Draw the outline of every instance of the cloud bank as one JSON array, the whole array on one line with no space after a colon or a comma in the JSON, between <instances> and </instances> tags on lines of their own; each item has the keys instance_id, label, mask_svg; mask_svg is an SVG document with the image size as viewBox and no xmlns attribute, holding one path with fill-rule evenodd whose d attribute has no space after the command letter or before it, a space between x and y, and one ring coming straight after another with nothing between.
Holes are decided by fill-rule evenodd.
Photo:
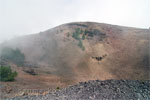
<instances>
[{"instance_id":1,"label":"cloud bank","mask_svg":"<svg viewBox=\"0 0 150 100\"><path fill-rule=\"evenodd\" d=\"M150 3L150 0L0 0L0 42L4 41L17 36L36 33L49 29L58 25L70 22L83 21L92 21L96 22L113 24L127 26L143 28L148 28L150 24L150 11L149 7Z\"/></svg>"}]
</instances>

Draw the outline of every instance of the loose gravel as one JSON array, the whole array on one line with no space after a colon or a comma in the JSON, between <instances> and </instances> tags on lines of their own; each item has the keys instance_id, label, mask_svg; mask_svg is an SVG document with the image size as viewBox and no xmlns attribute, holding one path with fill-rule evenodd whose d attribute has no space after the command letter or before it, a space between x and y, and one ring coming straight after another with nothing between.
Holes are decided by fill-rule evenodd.
<instances>
[{"instance_id":1,"label":"loose gravel","mask_svg":"<svg viewBox=\"0 0 150 100\"><path fill-rule=\"evenodd\" d=\"M97 80L94 80L86 82L81 82L73 86L71 86L67 88L61 89L55 92L51 92L44 96L40 95L36 96L26 96L18 97L10 99L5 99L8 100L150 100L150 80L143 81L137 80L107 80L103 81Z\"/></svg>"}]
</instances>

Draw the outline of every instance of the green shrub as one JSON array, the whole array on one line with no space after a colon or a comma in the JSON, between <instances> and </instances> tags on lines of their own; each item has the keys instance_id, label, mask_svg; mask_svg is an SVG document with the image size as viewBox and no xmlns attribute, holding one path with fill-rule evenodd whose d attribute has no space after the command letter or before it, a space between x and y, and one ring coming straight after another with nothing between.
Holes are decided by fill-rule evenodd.
<instances>
[{"instance_id":1,"label":"green shrub","mask_svg":"<svg viewBox=\"0 0 150 100\"><path fill-rule=\"evenodd\" d=\"M72 35L73 38L77 40L80 39L79 35L74 32Z\"/></svg>"},{"instance_id":2,"label":"green shrub","mask_svg":"<svg viewBox=\"0 0 150 100\"><path fill-rule=\"evenodd\" d=\"M85 38L85 34L84 34L82 29L78 28L76 28L74 33L72 35L73 38L79 41L78 46L83 50L85 50L85 47L83 45L82 40L86 39ZM82 39L81 40L80 35L82 35Z\"/></svg>"},{"instance_id":3,"label":"green shrub","mask_svg":"<svg viewBox=\"0 0 150 100\"><path fill-rule=\"evenodd\" d=\"M79 28L76 28L74 33L72 35L73 38L77 40L80 40L80 33L81 35L83 31Z\"/></svg>"},{"instance_id":4,"label":"green shrub","mask_svg":"<svg viewBox=\"0 0 150 100\"><path fill-rule=\"evenodd\" d=\"M22 53L21 52L19 49L15 49L15 50L11 48L6 47L2 49L1 54L2 55L0 55L2 60L9 61L10 61L20 66L22 66L24 64L25 58L24 54Z\"/></svg>"},{"instance_id":5,"label":"green shrub","mask_svg":"<svg viewBox=\"0 0 150 100\"><path fill-rule=\"evenodd\" d=\"M82 29L78 28L76 28L75 31L77 34L82 34Z\"/></svg>"},{"instance_id":6,"label":"green shrub","mask_svg":"<svg viewBox=\"0 0 150 100\"><path fill-rule=\"evenodd\" d=\"M0 81L14 81L14 79L17 75L17 74L16 70L15 72L12 72L11 68L6 66L0 66Z\"/></svg>"},{"instance_id":7,"label":"green shrub","mask_svg":"<svg viewBox=\"0 0 150 100\"><path fill-rule=\"evenodd\" d=\"M86 39L85 38L85 34L82 35L82 40Z\"/></svg>"},{"instance_id":8,"label":"green shrub","mask_svg":"<svg viewBox=\"0 0 150 100\"><path fill-rule=\"evenodd\" d=\"M95 35L99 34L100 32L101 31L95 29L93 30L86 30L85 29L84 34L89 36L92 37Z\"/></svg>"},{"instance_id":9,"label":"green shrub","mask_svg":"<svg viewBox=\"0 0 150 100\"><path fill-rule=\"evenodd\" d=\"M74 39L79 40L80 38L80 34L79 34L75 32L74 32L72 36Z\"/></svg>"},{"instance_id":10,"label":"green shrub","mask_svg":"<svg viewBox=\"0 0 150 100\"><path fill-rule=\"evenodd\" d=\"M58 90L61 88L59 87L55 88Z\"/></svg>"},{"instance_id":11,"label":"green shrub","mask_svg":"<svg viewBox=\"0 0 150 100\"><path fill-rule=\"evenodd\" d=\"M79 46L84 52L85 48L83 45L82 40L79 40L78 46Z\"/></svg>"},{"instance_id":12,"label":"green shrub","mask_svg":"<svg viewBox=\"0 0 150 100\"><path fill-rule=\"evenodd\" d=\"M85 30L84 33L86 36L88 34L88 30Z\"/></svg>"}]
</instances>

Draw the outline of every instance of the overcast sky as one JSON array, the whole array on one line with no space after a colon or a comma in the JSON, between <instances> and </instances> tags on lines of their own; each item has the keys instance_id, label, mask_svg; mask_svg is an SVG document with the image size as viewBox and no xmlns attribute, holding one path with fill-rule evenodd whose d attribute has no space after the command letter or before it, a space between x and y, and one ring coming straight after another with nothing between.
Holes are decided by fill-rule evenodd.
<instances>
[{"instance_id":1,"label":"overcast sky","mask_svg":"<svg viewBox=\"0 0 150 100\"><path fill-rule=\"evenodd\" d=\"M0 0L0 42L19 36L36 33L49 29L58 25L70 22L83 21L91 21L103 23L113 24L127 26L143 28L147 28L150 27L150 0Z\"/></svg>"}]
</instances>

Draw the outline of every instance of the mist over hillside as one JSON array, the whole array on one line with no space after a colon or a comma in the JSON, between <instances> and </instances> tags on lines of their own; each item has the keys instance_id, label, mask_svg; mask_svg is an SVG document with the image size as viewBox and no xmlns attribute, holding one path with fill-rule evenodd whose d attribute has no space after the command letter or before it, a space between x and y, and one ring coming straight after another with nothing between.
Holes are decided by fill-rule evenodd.
<instances>
[{"instance_id":1,"label":"mist over hillside","mask_svg":"<svg viewBox=\"0 0 150 100\"><path fill-rule=\"evenodd\" d=\"M106 80L110 79L121 80L150 80L150 60L150 29L142 29L113 25L101 23L89 22L75 22L73 23L67 23L39 33L37 34L28 35L16 38L0 44L0 65L11 66L12 70L17 72L18 76L16 77L14 82L1 82L0 85L5 88L0 88L1 89L0 93L2 98L14 97L19 89L45 89L49 88L52 89L63 88L80 82L92 80Z\"/></svg>"},{"instance_id":2,"label":"mist over hillside","mask_svg":"<svg viewBox=\"0 0 150 100\"><path fill-rule=\"evenodd\" d=\"M149 60L150 32L148 29L141 29L125 27L118 26L106 24L87 22L79 22L77 23L70 23L59 26L37 34L29 35L14 39L6 42L0 46L5 47L18 48L24 53L26 60L26 64L25 67L30 67L26 65L30 64L35 67L34 69L40 72L45 73L50 73L51 75L55 75L59 77L81 81L81 80L98 79L103 79L101 80L108 79L150 79L149 72Z\"/></svg>"}]
</instances>

